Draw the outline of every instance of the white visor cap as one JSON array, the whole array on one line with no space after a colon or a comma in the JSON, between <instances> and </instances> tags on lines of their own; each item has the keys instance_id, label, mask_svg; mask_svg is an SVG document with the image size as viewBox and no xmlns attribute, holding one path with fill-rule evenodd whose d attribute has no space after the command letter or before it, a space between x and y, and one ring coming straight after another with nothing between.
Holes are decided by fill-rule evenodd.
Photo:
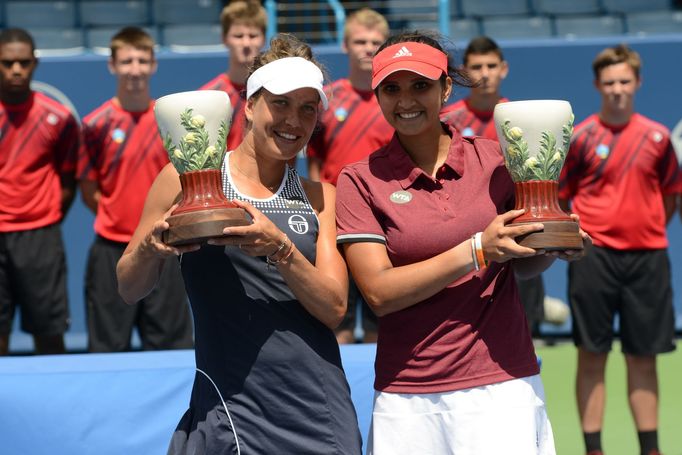
<instances>
[{"instance_id":1,"label":"white visor cap","mask_svg":"<svg viewBox=\"0 0 682 455\"><path fill-rule=\"evenodd\" d=\"M289 57L279 59L262 66L252 73L247 82L247 100L262 87L274 94L281 95L302 88L312 88L318 91L324 109L328 108L328 100L326 95L323 90L323 74L317 65L301 57Z\"/></svg>"}]
</instances>

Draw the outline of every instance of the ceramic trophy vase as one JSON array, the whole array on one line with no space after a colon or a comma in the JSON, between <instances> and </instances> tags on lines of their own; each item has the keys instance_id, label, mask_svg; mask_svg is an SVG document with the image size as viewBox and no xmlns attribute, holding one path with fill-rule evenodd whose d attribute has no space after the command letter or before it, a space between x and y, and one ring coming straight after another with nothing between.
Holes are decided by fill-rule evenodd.
<instances>
[{"instance_id":1,"label":"ceramic trophy vase","mask_svg":"<svg viewBox=\"0 0 682 455\"><path fill-rule=\"evenodd\" d=\"M178 172L182 190L182 198L178 206L167 219L170 226L163 234L163 241L173 246L196 243L201 243L211 238L220 237L225 227L250 224L245 210L228 201L222 190L222 165L225 153L227 135L229 131L232 111L229 97L225 92L205 90L176 93L162 97L155 102L155 115L160 135L171 162Z\"/></svg>"},{"instance_id":2,"label":"ceramic trophy vase","mask_svg":"<svg viewBox=\"0 0 682 455\"><path fill-rule=\"evenodd\" d=\"M545 229L517 238L519 244L536 249L554 250L583 249L582 240L579 234L579 226L558 205L558 179L570 144L574 118L570 104L566 101L558 100L531 100L501 103L496 106L494 112L494 120L499 140L505 159L505 164L515 184L516 209L526 209L526 213L513 220L511 224L542 222Z\"/></svg>"}]
</instances>

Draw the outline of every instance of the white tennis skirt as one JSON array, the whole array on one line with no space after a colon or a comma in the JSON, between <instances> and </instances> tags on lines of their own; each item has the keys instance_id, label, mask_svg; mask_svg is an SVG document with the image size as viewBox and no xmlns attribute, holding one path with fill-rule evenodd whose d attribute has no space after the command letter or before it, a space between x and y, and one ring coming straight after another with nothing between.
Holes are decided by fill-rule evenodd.
<instances>
[{"instance_id":1,"label":"white tennis skirt","mask_svg":"<svg viewBox=\"0 0 682 455\"><path fill-rule=\"evenodd\" d=\"M410 394L375 392L373 413L368 442L368 455L450 455L556 455L552 429L546 413L543 386L539 375L506 381L501 383L444 393Z\"/></svg>"}]
</instances>

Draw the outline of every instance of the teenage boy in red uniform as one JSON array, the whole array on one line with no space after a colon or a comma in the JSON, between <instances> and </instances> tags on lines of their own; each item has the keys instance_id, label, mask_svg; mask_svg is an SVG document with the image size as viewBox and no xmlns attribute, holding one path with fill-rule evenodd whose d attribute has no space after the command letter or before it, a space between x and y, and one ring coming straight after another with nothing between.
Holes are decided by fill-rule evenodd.
<instances>
[{"instance_id":1,"label":"teenage boy in red uniform","mask_svg":"<svg viewBox=\"0 0 682 455\"><path fill-rule=\"evenodd\" d=\"M32 334L36 352L40 354L61 353L65 351L63 336L69 325L69 312L66 287L66 269L64 249L60 225L66 214L75 194L75 162L80 139L77 121L67 108L47 97L30 89L30 83L38 61L35 56L35 45L31 36L23 29L6 29L0 33L0 356L8 353L9 339L15 308L21 308L21 329Z\"/></svg>"},{"instance_id":2,"label":"teenage boy in red uniform","mask_svg":"<svg viewBox=\"0 0 682 455\"><path fill-rule=\"evenodd\" d=\"M307 149L310 179L336 184L339 173L345 165L359 161L389 142L393 134L393 130L383 117L371 87L372 58L377 49L387 38L389 32L387 20L377 12L367 8L362 8L348 16L344 31L343 51L348 55L349 69L349 76L336 81L326 87L330 101L330 107L322 116L319 130L312 137Z\"/></svg>"},{"instance_id":3,"label":"teenage boy in red uniform","mask_svg":"<svg viewBox=\"0 0 682 455\"><path fill-rule=\"evenodd\" d=\"M498 141L493 118L494 107L499 103L509 101L500 94L500 85L508 74L509 68L502 51L495 41L485 35L470 40L463 57L464 68L475 85L471 88L470 96L444 108L441 112L441 120L457 128L464 137L479 136ZM540 336L539 327L544 318L552 316L550 321L557 324L562 324L568 316L568 307L563 303L550 297L546 297L542 274L526 280L516 279L520 295L533 337Z\"/></svg>"},{"instance_id":4,"label":"teenage boy in red uniform","mask_svg":"<svg viewBox=\"0 0 682 455\"><path fill-rule=\"evenodd\" d=\"M479 136L498 140L493 119L493 111L497 103L509 101L500 94L500 85L509 73L508 64L503 55L502 51L495 41L485 36L480 36L469 42L463 57L463 66L467 73L475 84L471 89L469 97L458 101L444 108L441 112L441 120L456 127L464 137Z\"/></svg>"},{"instance_id":5,"label":"teenage boy in red uniform","mask_svg":"<svg viewBox=\"0 0 682 455\"><path fill-rule=\"evenodd\" d=\"M136 27L126 27L112 37L109 69L117 78L117 94L85 117L83 126L84 142L79 161L79 181L84 202L96 215L94 228L97 236L90 250L87 267L85 288L88 332L88 349L92 352L113 352L130 350L132 328L138 328L143 350L192 348L192 326L182 278L177 260L166 260L159 284L151 294L133 306L126 305L117 292L116 264L130 240L139 220L147 193L158 172L169 162L158 133L153 110L154 103L149 93L149 79L158 67L153 52L154 41L146 32Z\"/></svg>"},{"instance_id":6,"label":"teenage boy in red uniform","mask_svg":"<svg viewBox=\"0 0 682 455\"><path fill-rule=\"evenodd\" d=\"M307 147L309 177L314 180L336 184L338 176L344 166L362 159L390 142L393 130L382 114L371 87L372 67L372 58L377 49L387 38L389 31L388 24L385 18L374 10L362 8L349 15L345 24L343 50L348 55L349 67L349 76L336 81L325 88L329 99L329 108L322 114L318 130L313 135ZM355 341L354 329L356 322L357 306L356 302L360 296L355 285L352 281L349 287L349 302L347 315L336 330L337 340L341 343L351 343ZM363 342L376 342L376 316L362 299Z\"/></svg>"},{"instance_id":7,"label":"teenage boy in red uniform","mask_svg":"<svg viewBox=\"0 0 682 455\"><path fill-rule=\"evenodd\" d=\"M229 52L228 72L222 73L201 87L202 90L218 90L226 92L229 96L233 109L231 126L227 139L227 151L233 150L242 141L246 124L246 118L244 112L245 103L244 90L250 66L265 43L265 33L267 21L267 13L258 0L247 0L243 1L233 1L222 10L221 19L224 43Z\"/></svg>"},{"instance_id":8,"label":"teenage boy in red uniform","mask_svg":"<svg viewBox=\"0 0 682 455\"><path fill-rule=\"evenodd\" d=\"M576 392L586 450L590 454L601 454L601 436L605 399L604 372L614 333L613 322L616 312L620 318L620 335L627 368L629 404L638 433L642 455L658 454L658 384L656 368L656 354L674 350L674 317L666 225L674 213L681 186L677 160L666 127L634 112L634 96L641 84L639 55L623 45L602 50L593 62L595 85L601 96L601 111L589 117L576 127L560 180L560 197L565 208L571 200L573 212L580 216L581 227L592 236L594 246L581 262L569 264L569 294L573 318L573 337L578 350Z\"/></svg>"}]
</instances>

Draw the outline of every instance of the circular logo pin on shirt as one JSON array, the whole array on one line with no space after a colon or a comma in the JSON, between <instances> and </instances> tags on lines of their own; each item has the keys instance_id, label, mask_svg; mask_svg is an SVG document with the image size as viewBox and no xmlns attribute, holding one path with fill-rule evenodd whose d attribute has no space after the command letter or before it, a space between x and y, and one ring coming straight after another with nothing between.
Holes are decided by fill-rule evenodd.
<instances>
[{"instance_id":1,"label":"circular logo pin on shirt","mask_svg":"<svg viewBox=\"0 0 682 455\"><path fill-rule=\"evenodd\" d=\"M406 191L402 190L394 192L390 196L391 203L392 202L398 204L404 204L409 203L412 199L412 194Z\"/></svg>"},{"instance_id":2,"label":"circular logo pin on shirt","mask_svg":"<svg viewBox=\"0 0 682 455\"><path fill-rule=\"evenodd\" d=\"M117 128L116 127L111 134L112 140L116 143L120 144L121 143L125 140L125 132L121 129Z\"/></svg>"},{"instance_id":3,"label":"circular logo pin on shirt","mask_svg":"<svg viewBox=\"0 0 682 455\"><path fill-rule=\"evenodd\" d=\"M605 144L599 144L596 148L595 153L602 159L604 159L609 155L610 151L609 146Z\"/></svg>"},{"instance_id":4,"label":"circular logo pin on shirt","mask_svg":"<svg viewBox=\"0 0 682 455\"><path fill-rule=\"evenodd\" d=\"M462 134L463 137L470 137L475 135L475 133L473 129L469 127L467 127L463 129Z\"/></svg>"},{"instance_id":5,"label":"circular logo pin on shirt","mask_svg":"<svg viewBox=\"0 0 682 455\"><path fill-rule=\"evenodd\" d=\"M342 122L346 119L348 115L348 111L342 107L341 107L335 110L335 117L338 121Z\"/></svg>"}]
</instances>

